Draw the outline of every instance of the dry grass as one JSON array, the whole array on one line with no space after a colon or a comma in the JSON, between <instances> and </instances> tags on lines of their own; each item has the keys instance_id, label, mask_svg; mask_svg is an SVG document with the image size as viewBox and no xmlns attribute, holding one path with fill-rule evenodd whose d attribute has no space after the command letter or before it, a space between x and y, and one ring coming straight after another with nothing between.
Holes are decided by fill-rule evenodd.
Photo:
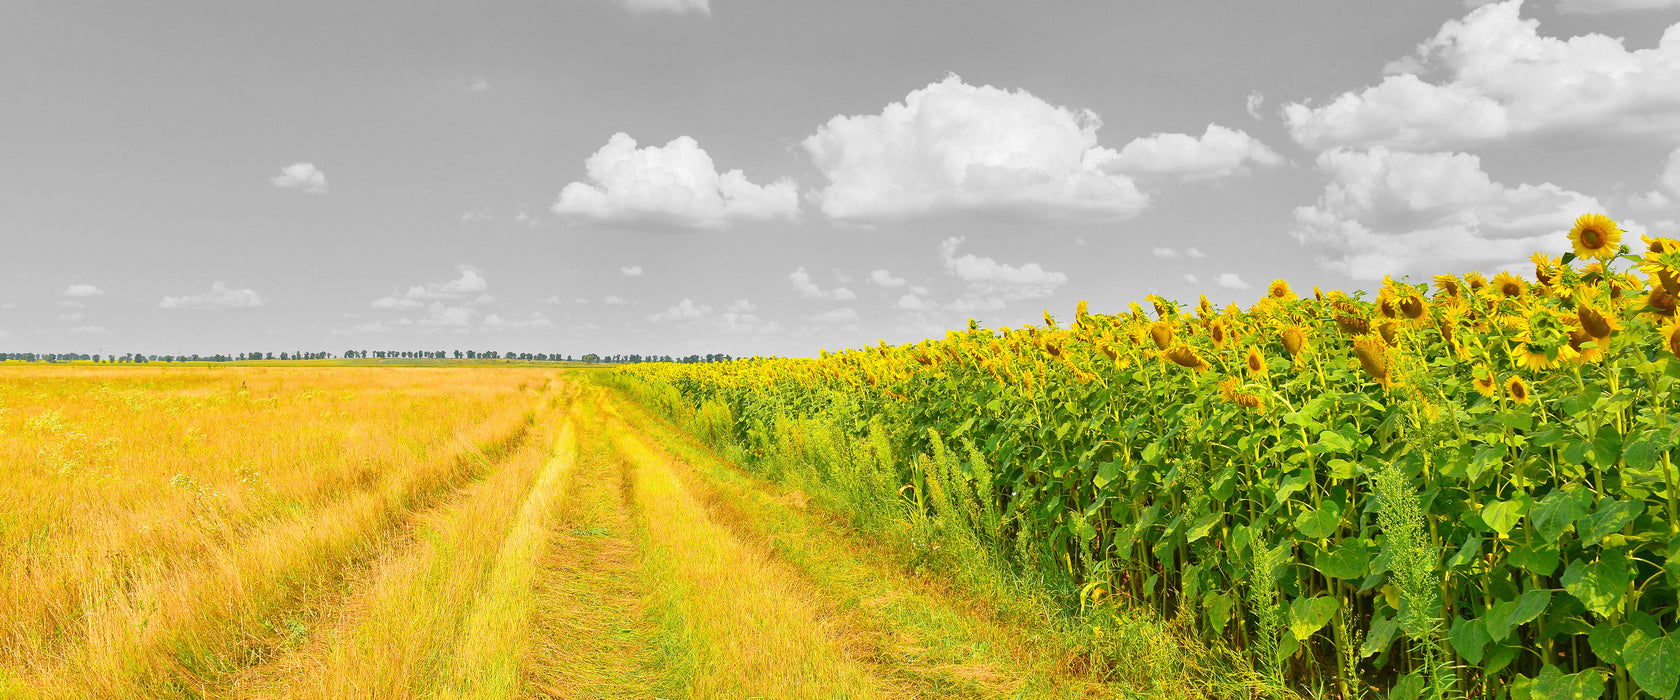
<instances>
[{"instance_id":1,"label":"dry grass","mask_svg":"<svg viewBox=\"0 0 1680 700\"><path fill-rule=\"evenodd\" d=\"M479 475L526 440L541 393L552 387L552 371L463 369L85 368L11 366L0 368L0 556L7 564L0 586L0 667L18 684L50 697L194 695L245 667L262 663L298 636L309 607L337 586L355 563L371 557L378 537Z\"/></svg>"}]
</instances>

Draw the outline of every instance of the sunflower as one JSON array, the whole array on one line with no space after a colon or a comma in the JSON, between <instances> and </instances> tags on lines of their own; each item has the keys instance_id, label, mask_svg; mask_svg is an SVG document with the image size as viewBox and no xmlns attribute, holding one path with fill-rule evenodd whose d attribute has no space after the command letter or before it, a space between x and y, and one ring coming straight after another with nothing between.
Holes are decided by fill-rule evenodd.
<instances>
[{"instance_id":1,"label":"sunflower","mask_svg":"<svg viewBox=\"0 0 1680 700\"><path fill-rule=\"evenodd\" d=\"M1646 244L1648 254L1660 255L1666 253L1680 250L1680 242L1676 242L1674 239L1659 237L1655 239L1641 234L1642 241Z\"/></svg>"},{"instance_id":2,"label":"sunflower","mask_svg":"<svg viewBox=\"0 0 1680 700\"><path fill-rule=\"evenodd\" d=\"M1593 258L1608 260L1616 256L1623 232L1619 229L1616 222L1601 214L1587 214L1578 218L1568 235L1574 252L1579 258Z\"/></svg>"},{"instance_id":3,"label":"sunflower","mask_svg":"<svg viewBox=\"0 0 1680 700\"><path fill-rule=\"evenodd\" d=\"M1292 291L1288 283L1282 279L1275 279L1268 287L1267 296L1272 299L1279 301L1292 301L1298 298L1296 294Z\"/></svg>"},{"instance_id":4,"label":"sunflower","mask_svg":"<svg viewBox=\"0 0 1680 700\"><path fill-rule=\"evenodd\" d=\"M1220 394L1226 401L1235 402L1241 383L1236 377L1227 377L1218 385L1218 390Z\"/></svg>"},{"instance_id":5,"label":"sunflower","mask_svg":"<svg viewBox=\"0 0 1680 700\"><path fill-rule=\"evenodd\" d=\"M1654 285L1650 290L1645 301L1647 306L1651 308L1647 313L1654 321L1664 319L1671 319L1675 317L1677 303L1675 295L1668 292L1659 285Z\"/></svg>"},{"instance_id":6,"label":"sunflower","mask_svg":"<svg viewBox=\"0 0 1680 700\"><path fill-rule=\"evenodd\" d=\"M1519 376L1512 376L1505 383L1505 387L1510 398L1517 403L1522 404L1528 404L1531 398L1531 394L1525 382Z\"/></svg>"},{"instance_id":7,"label":"sunflower","mask_svg":"<svg viewBox=\"0 0 1680 700\"><path fill-rule=\"evenodd\" d=\"M1250 345L1247 349L1245 363L1248 369L1251 374L1260 374L1265 372L1266 368L1263 356L1256 346Z\"/></svg>"},{"instance_id":8,"label":"sunflower","mask_svg":"<svg viewBox=\"0 0 1680 700\"><path fill-rule=\"evenodd\" d=\"M1259 412L1264 412L1265 408L1264 402L1261 396L1251 393L1243 392L1236 395L1234 400L1237 405Z\"/></svg>"},{"instance_id":9,"label":"sunflower","mask_svg":"<svg viewBox=\"0 0 1680 700\"><path fill-rule=\"evenodd\" d=\"M1306 329L1299 325L1291 325L1284 328L1281 333L1281 341L1286 351L1292 358L1297 357L1306 347L1307 334Z\"/></svg>"},{"instance_id":10,"label":"sunflower","mask_svg":"<svg viewBox=\"0 0 1680 700\"><path fill-rule=\"evenodd\" d=\"M1579 328L1571 328L1568 332L1568 348L1575 353L1574 359L1578 364L1595 363L1605 358L1604 347L1605 341L1594 338L1587 332Z\"/></svg>"},{"instance_id":11,"label":"sunflower","mask_svg":"<svg viewBox=\"0 0 1680 700\"><path fill-rule=\"evenodd\" d=\"M1208 325L1209 334L1216 348L1220 349L1224 348L1228 335L1224 322L1219 320L1214 320Z\"/></svg>"},{"instance_id":12,"label":"sunflower","mask_svg":"<svg viewBox=\"0 0 1680 700\"><path fill-rule=\"evenodd\" d=\"M1205 294L1201 294L1197 309L1198 315L1204 318L1212 316L1215 309Z\"/></svg>"},{"instance_id":13,"label":"sunflower","mask_svg":"<svg viewBox=\"0 0 1680 700\"><path fill-rule=\"evenodd\" d=\"M1448 352L1461 361L1469 360L1469 349L1462 343L1458 332L1463 313L1454 307L1444 307L1436 321L1436 327L1442 338Z\"/></svg>"},{"instance_id":14,"label":"sunflower","mask_svg":"<svg viewBox=\"0 0 1680 700\"><path fill-rule=\"evenodd\" d=\"M1185 345L1179 345L1173 347L1165 353L1166 358L1174 363L1200 372L1209 369L1210 365L1196 353L1194 349Z\"/></svg>"},{"instance_id":15,"label":"sunflower","mask_svg":"<svg viewBox=\"0 0 1680 700\"><path fill-rule=\"evenodd\" d=\"M1472 371L1472 383L1476 391L1486 397L1492 398L1498 385L1497 381L1492 371L1485 365L1480 365Z\"/></svg>"},{"instance_id":16,"label":"sunflower","mask_svg":"<svg viewBox=\"0 0 1680 700\"><path fill-rule=\"evenodd\" d=\"M1457 298L1461 295L1462 287L1457 277L1450 274L1434 275L1434 282L1437 288L1437 297Z\"/></svg>"},{"instance_id":17,"label":"sunflower","mask_svg":"<svg viewBox=\"0 0 1680 700\"><path fill-rule=\"evenodd\" d=\"M1676 321L1671 319L1661 330L1664 342L1669 351L1678 358L1680 358L1680 321Z\"/></svg>"},{"instance_id":18,"label":"sunflower","mask_svg":"<svg viewBox=\"0 0 1680 700\"><path fill-rule=\"evenodd\" d=\"M1597 300L1581 299L1576 308L1576 316L1582 330L1593 338L1602 347L1611 336L1618 331L1623 329L1617 314L1612 311L1603 310L1594 302Z\"/></svg>"},{"instance_id":19,"label":"sunflower","mask_svg":"<svg viewBox=\"0 0 1680 700\"><path fill-rule=\"evenodd\" d=\"M1502 271L1496 275L1492 281L1492 288L1505 298L1515 298L1520 297L1525 293L1526 284L1523 280L1507 271Z\"/></svg>"},{"instance_id":20,"label":"sunflower","mask_svg":"<svg viewBox=\"0 0 1680 700\"><path fill-rule=\"evenodd\" d=\"M1355 340L1354 345L1354 351L1359 363L1366 373L1386 388L1392 386L1392 381L1390 375L1390 364L1386 344L1378 338L1368 336Z\"/></svg>"},{"instance_id":21,"label":"sunflower","mask_svg":"<svg viewBox=\"0 0 1680 700\"><path fill-rule=\"evenodd\" d=\"M1324 300L1324 295L1320 288L1316 284L1313 288L1314 296L1315 300L1321 302Z\"/></svg>"},{"instance_id":22,"label":"sunflower","mask_svg":"<svg viewBox=\"0 0 1680 700\"><path fill-rule=\"evenodd\" d=\"M1149 326L1149 335L1158 349L1165 350L1172 345L1174 337L1174 329L1172 325L1163 321L1156 321Z\"/></svg>"},{"instance_id":23,"label":"sunflower","mask_svg":"<svg viewBox=\"0 0 1680 700\"><path fill-rule=\"evenodd\" d=\"M1158 318L1164 319L1177 313L1178 309L1176 304L1157 295L1150 294L1145 297L1153 306Z\"/></svg>"},{"instance_id":24,"label":"sunflower","mask_svg":"<svg viewBox=\"0 0 1680 700\"><path fill-rule=\"evenodd\" d=\"M1464 279L1466 285L1471 292L1475 293L1480 291L1488 286L1488 281L1482 273L1476 271L1472 271L1465 274Z\"/></svg>"},{"instance_id":25,"label":"sunflower","mask_svg":"<svg viewBox=\"0 0 1680 700\"><path fill-rule=\"evenodd\" d=\"M1377 325L1377 331L1385 343L1392 347L1397 347L1397 334L1400 328L1400 324L1392 320L1382 320Z\"/></svg>"},{"instance_id":26,"label":"sunflower","mask_svg":"<svg viewBox=\"0 0 1680 700\"><path fill-rule=\"evenodd\" d=\"M1333 318L1335 323L1342 332L1349 335L1363 335L1369 331L1370 325L1363 311L1356 305L1349 301L1337 300L1332 302Z\"/></svg>"},{"instance_id":27,"label":"sunflower","mask_svg":"<svg viewBox=\"0 0 1680 700\"><path fill-rule=\"evenodd\" d=\"M1559 264L1559 260L1542 252L1536 252L1530 257L1535 266L1536 280L1542 285L1550 285L1555 278L1555 270Z\"/></svg>"},{"instance_id":28,"label":"sunflower","mask_svg":"<svg viewBox=\"0 0 1680 700\"><path fill-rule=\"evenodd\" d=\"M1398 303L1400 314L1413 326L1421 325L1427 321L1426 315L1428 308L1426 302L1420 293L1412 292L1400 297Z\"/></svg>"}]
</instances>

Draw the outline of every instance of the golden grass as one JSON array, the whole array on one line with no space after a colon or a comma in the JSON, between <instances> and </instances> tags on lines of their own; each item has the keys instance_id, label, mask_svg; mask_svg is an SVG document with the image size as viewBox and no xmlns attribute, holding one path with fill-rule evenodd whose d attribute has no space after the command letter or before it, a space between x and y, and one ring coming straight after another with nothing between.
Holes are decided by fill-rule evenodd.
<instances>
[{"instance_id":1,"label":"golden grass","mask_svg":"<svg viewBox=\"0 0 1680 700\"><path fill-rule=\"evenodd\" d=\"M339 583L351 565L372 555L372 545L414 510L429 506L525 441L533 408L555 375L541 370L183 368L8 366L0 368L0 556L7 564L0 586L0 668L18 684L52 697L193 695L246 666L261 664L296 636L310 606Z\"/></svg>"},{"instance_id":2,"label":"golden grass","mask_svg":"<svg viewBox=\"0 0 1680 700\"><path fill-rule=\"evenodd\" d=\"M666 618L670 640L666 663L685 675L690 698L852 698L897 697L906 694L873 675L868 664L850 656L841 640L846 636L820 610L794 572L772 560L767 551L735 537L729 529L713 520L704 506L685 488L673 470L670 457L621 421L610 422L607 429L616 447L631 465L637 521L643 536L645 575L658 584L650 603Z\"/></svg>"}]
</instances>

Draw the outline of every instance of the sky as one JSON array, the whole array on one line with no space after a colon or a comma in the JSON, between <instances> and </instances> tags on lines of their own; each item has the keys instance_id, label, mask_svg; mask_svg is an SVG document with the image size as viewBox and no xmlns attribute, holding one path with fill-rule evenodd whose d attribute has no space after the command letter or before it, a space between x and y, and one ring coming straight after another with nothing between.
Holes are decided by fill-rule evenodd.
<instances>
[{"instance_id":1,"label":"sky","mask_svg":"<svg viewBox=\"0 0 1680 700\"><path fill-rule=\"evenodd\" d=\"M1638 249L1638 234L1680 236L1680 0L1280 0L1262 3L950 0L633 0L80 3L26 0L9 4L0 44L0 351L158 354L373 350L486 350L540 353L806 355L939 336L972 320L993 329L1071 317L1078 300L1105 314L1151 295L1249 305L1274 278L1299 288L1374 289L1385 275L1421 281L1436 273L1512 269L1532 275L1531 252L1564 252L1574 218L1594 211L1617 219Z\"/></svg>"}]
</instances>

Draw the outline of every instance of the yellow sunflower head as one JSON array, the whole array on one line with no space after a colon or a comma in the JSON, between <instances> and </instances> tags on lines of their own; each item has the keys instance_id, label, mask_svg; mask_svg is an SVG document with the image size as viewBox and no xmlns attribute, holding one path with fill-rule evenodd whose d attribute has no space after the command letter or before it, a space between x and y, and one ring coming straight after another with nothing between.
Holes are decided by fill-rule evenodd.
<instances>
[{"instance_id":1,"label":"yellow sunflower head","mask_svg":"<svg viewBox=\"0 0 1680 700\"><path fill-rule=\"evenodd\" d=\"M1462 287L1457 277L1451 274L1443 274L1434 276L1434 282L1437 289L1437 297L1454 298L1459 297L1462 291Z\"/></svg>"},{"instance_id":2,"label":"yellow sunflower head","mask_svg":"<svg viewBox=\"0 0 1680 700\"><path fill-rule=\"evenodd\" d=\"M1505 298L1517 298L1522 296L1526 290L1526 283L1521 278L1505 270L1496 275L1492 281L1492 288Z\"/></svg>"},{"instance_id":3,"label":"yellow sunflower head","mask_svg":"<svg viewBox=\"0 0 1680 700\"><path fill-rule=\"evenodd\" d=\"M1260 374L1264 372L1266 368L1264 358L1256 346L1248 346L1245 358L1245 364L1251 374Z\"/></svg>"},{"instance_id":4,"label":"yellow sunflower head","mask_svg":"<svg viewBox=\"0 0 1680 700\"><path fill-rule=\"evenodd\" d=\"M1535 266L1536 280L1543 285L1549 285L1555 277L1555 271L1559 263L1559 259L1541 252L1536 252L1530 257Z\"/></svg>"},{"instance_id":5,"label":"yellow sunflower head","mask_svg":"<svg viewBox=\"0 0 1680 700\"><path fill-rule=\"evenodd\" d=\"M1482 273L1476 271L1472 271L1465 274L1464 279L1469 290L1473 293L1478 292L1488 287L1488 281Z\"/></svg>"},{"instance_id":6,"label":"yellow sunflower head","mask_svg":"<svg viewBox=\"0 0 1680 700\"><path fill-rule=\"evenodd\" d=\"M1291 325L1284 328L1281 333L1281 341L1286 351L1293 357L1297 357L1305 349L1307 337L1306 329L1299 325Z\"/></svg>"},{"instance_id":7,"label":"yellow sunflower head","mask_svg":"<svg viewBox=\"0 0 1680 700\"><path fill-rule=\"evenodd\" d=\"M1479 365L1472 372L1472 383L1477 392L1492 399L1498 386L1498 382L1493 373L1486 365Z\"/></svg>"},{"instance_id":8,"label":"yellow sunflower head","mask_svg":"<svg viewBox=\"0 0 1680 700\"><path fill-rule=\"evenodd\" d=\"M1242 383L1235 377L1227 377L1218 385L1218 390L1220 394L1226 401L1235 402L1236 396Z\"/></svg>"},{"instance_id":9,"label":"yellow sunflower head","mask_svg":"<svg viewBox=\"0 0 1680 700\"><path fill-rule=\"evenodd\" d=\"M1146 300L1150 301L1156 313L1157 318L1164 319L1177 314L1177 305L1160 296L1151 294L1146 296Z\"/></svg>"},{"instance_id":10,"label":"yellow sunflower head","mask_svg":"<svg viewBox=\"0 0 1680 700\"><path fill-rule=\"evenodd\" d=\"M1259 412L1264 412L1265 408L1264 401L1260 395L1244 392L1236 394L1234 401L1236 404L1245 408Z\"/></svg>"},{"instance_id":11,"label":"yellow sunflower head","mask_svg":"<svg viewBox=\"0 0 1680 700\"><path fill-rule=\"evenodd\" d=\"M1663 341L1670 353L1680 359L1680 322L1672 319L1663 326L1661 330Z\"/></svg>"},{"instance_id":12,"label":"yellow sunflower head","mask_svg":"<svg viewBox=\"0 0 1680 700\"><path fill-rule=\"evenodd\" d=\"M1647 254L1661 255L1666 253L1680 251L1680 243L1675 242L1675 239L1660 237L1654 238L1642 235L1641 239L1647 245Z\"/></svg>"},{"instance_id":13,"label":"yellow sunflower head","mask_svg":"<svg viewBox=\"0 0 1680 700\"><path fill-rule=\"evenodd\" d=\"M1166 351L1166 358L1176 364L1200 372L1205 371L1212 366L1197 354L1193 348L1185 345L1177 345Z\"/></svg>"},{"instance_id":14,"label":"yellow sunflower head","mask_svg":"<svg viewBox=\"0 0 1680 700\"><path fill-rule=\"evenodd\" d=\"M1224 321L1216 320L1209 324L1208 328L1210 337L1216 348L1222 349L1225 345L1228 338L1228 333Z\"/></svg>"},{"instance_id":15,"label":"yellow sunflower head","mask_svg":"<svg viewBox=\"0 0 1680 700\"><path fill-rule=\"evenodd\" d=\"M1569 358L1578 364L1596 363L1605 357L1603 345L1608 341L1595 338L1586 331L1580 328L1569 328L1568 333L1568 348L1574 357ZM1561 347L1560 357L1564 356Z\"/></svg>"},{"instance_id":16,"label":"yellow sunflower head","mask_svg":"<svg viewBox=\"0 0 1680 700\"><path fill-rule=\"evenodd\" d=\"M1174 337L1174 329L1172 324L1162 321L1156 321L1149 326L1149 335L1158 349L1165 350L1172 345Z\"/></svg>"},{"instance_id":17,"label":"yellow sunflower head","mask_svg":"<svg viewBox=\"0 0 1680 700\"><path fill-rule=\"evenodd\" d=\"M1204 318L1211 316L1214 312L1214 307L1204 293L1200 297L1197 309L1198 314Z\"/></svg>"},{"instance_id":18,"label":"yellow sunflower head","mask_svg":"<svg viewBox=\"0 0 1680 700\"><path fill-rule=\"evenodd\" d=\"M1402 317L1411 322L1420 322L1424 320L1427 312L1427 305L1421 294L1413 292L1400 297L1398 303L1399 310Z\"/></svg>"},{"instance_id":19,"label":"yellow sunflower head","mask_svg":"<svg viewBox=\"0 0 1680 700\"><path fill-rule=\"evenodd\" d=\"M1568 236L1577 257L1607 260L1615 257L1621 242L1623 232L1618 227L1617 223L1606 216L1594 213L1584 215L1578 218Z\"/></svg>"},{"instance_id":20,"label":"yellow sunflower head","mask_svg":"<svg viewBox=\"0 0 1680 700\"><path fill-rule=\"evenodd\" d=\"M1594 339L1605 340L1623 327L1616 313L1608 307L1602 308L1591 300L1583 299L1578 304L1576 310L1576 316L1582 330Z\"/></svg>"},{"instance_id":21,"label":"yellow sunflower head","mask_svg":"<svg viewBox=\"0 0 1680 700\"><path fill-rule=\"evenodd\" d=\"M1395 321L1386 319L1377 323L1377 329L1379 334L1385 343L1392 347L1397 346L1397 335L1401 325Z\"/></svg>"},{"instance_id":22,"label":"yellow sunflower head","mask_svg":"<svg viewBox=\"0 0 1680 700\"><path fill-rule=\"evenodd\" d=\"M1297 298L1296 294L1292 291L1288 283L1282 279L1275 279L1268 287L1267 296L1278 301L1291 301Z\"/></svg>"},{"instance_id":23,"label":"yellow sunflower head","mask_svg":"<svg viewBox=\"0 0 1680 700\"><path fill-rule=\"evenodd\" d=\"M1508 394L1513 401L1520 404L1528 404L1531 398L1531 394L1527 385L1519 376L1512 376L1506 380L1505 386Z\"/></svg>"},{"instance_id":24,"label":"yellow sunflower head","mask_svg":"<svg viewBox=\"0 0 1680 700\"><path fill-rule=\"evenodd\" d=\"M1390 363L1386 344L1379 338L1366 336L1355 340L1354 345L1355 355L1362 369L1376 381L1386 388L1392 385L1390 374Z\"/></svg>"},{"instance_id":25,"label":"yellow sunflower head","mask_svg":"<svg viewBox=\"0 0 1680 700\"><path fill-rule=\"evenodd\" d=\"M1321 302L1324 300L1324 294L1316 284L1313 288L1314 296L1315 300Z\"/></svg>"}]
</instances>

